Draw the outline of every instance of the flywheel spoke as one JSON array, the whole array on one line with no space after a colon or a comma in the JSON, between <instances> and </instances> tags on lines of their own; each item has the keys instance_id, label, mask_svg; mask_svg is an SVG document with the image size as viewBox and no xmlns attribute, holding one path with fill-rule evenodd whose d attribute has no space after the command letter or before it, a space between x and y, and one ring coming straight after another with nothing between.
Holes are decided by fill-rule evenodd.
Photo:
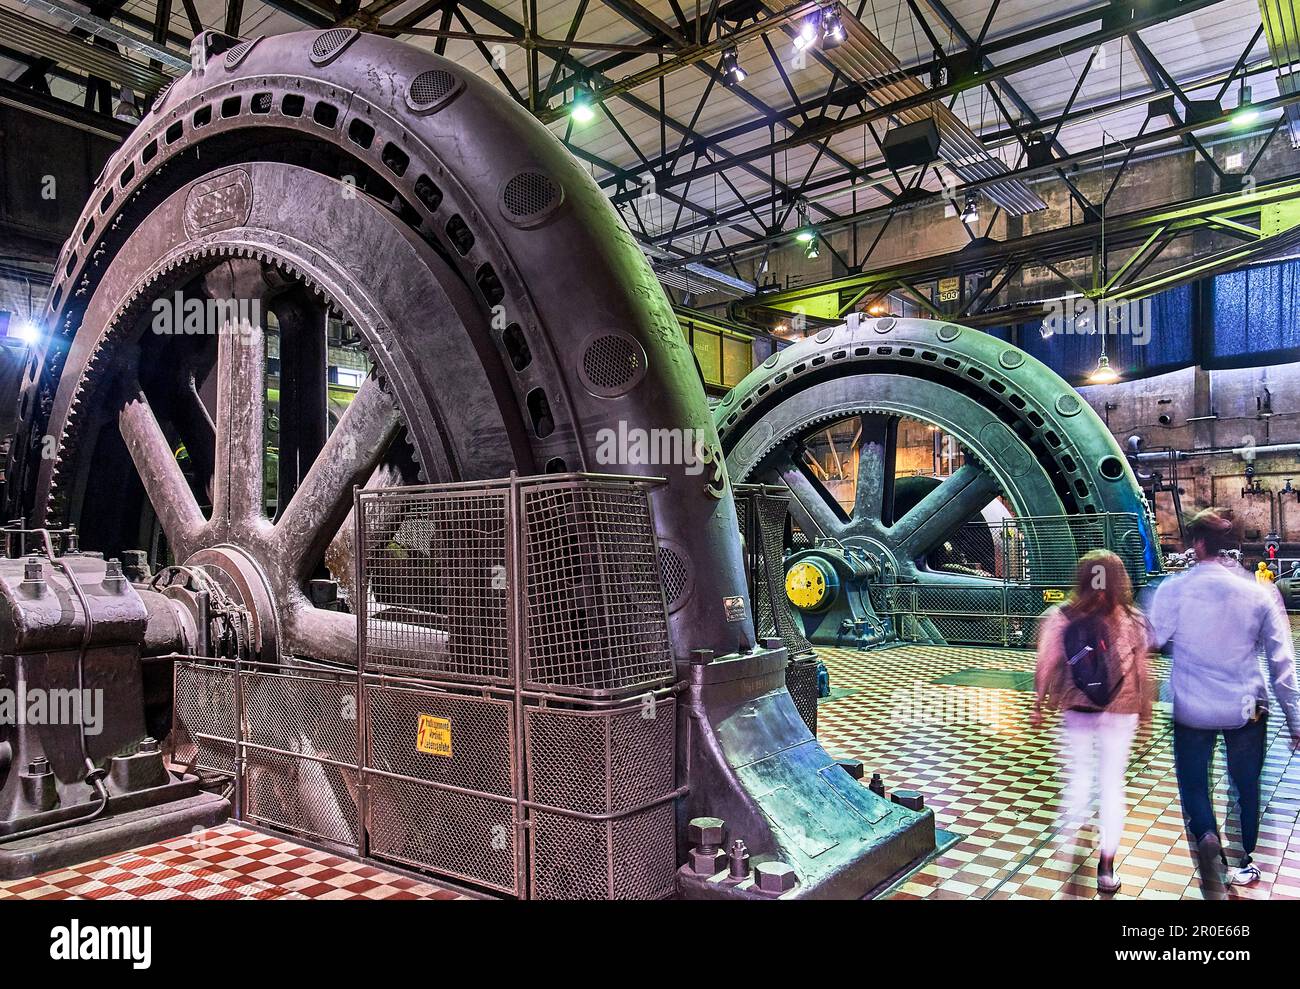
<instances>
[{"instance_id":1,"label":"flywheel spoke","mask_svg":"<svg viewBox=\"0 0 1300 989\"><path fill-rule=\"evenodd\" d=\"M195 545L205 523L201 510L177 461L170 445L139 383L132 383L126 400L119 414L119 429L148 497L171 544L178 557L184 558Z\"/></svg>"},{"instance_id":2,"label":"flywheel spoke","mask_svg":"<svg viewBox=\"0 0 1300 989\"><path fill-rule=\"evenodd\" d=\"M997 486L993 478L980 466L972 462L967 462L917 503L889 532L900 559L917 560L940 543L989 503L997 493Z\"/></svg>"},{"instance_id":3,"label":"flywheel spoke","mask_svg":"<svg viewBox=\"0 0 1300 989\"><path fill-rule=\"evenodd\" d=\"M791 511L801 527L811 535L820 535L826 537L837 537L843 533L845 526L842 510L835 503L830 493L823 484L812 476L808 467L801 463L794 451L786 451L778 459L774 466L781 482L789 488L792 494Z\"/></svg>"},{"instance_id":4,"label":"flywheel spoke","mask_svg":"<svg viewBox=\"0 0 1300 989\"><path fill-rule=\"evenodd\" d=\"M311 658L323 662L354 666L357 661L356 616L351 614L316 608L303 602L284 611L284 642L281 648L294 655Z\"/></svg>"},{"instance_id":5,"label":"flywheel spoke","mask_svg":"<svg viewBox=\"0 0 1300 989\"><path fill-rule=\"evenodd\" d=\"M895 416L873 413L860 416L860 429L857 442L858 461L852 520L856 522L866 521L890 523L893 504L897 429L898 421Z\"/></svg>"},{"instance_id":6,"label":"flywheel spoke","mask_svg":"<svg viewBox=\"0 0 1300 989\"><path fill-rule=\"evenodd\" d=\"M275 535L280 558L301 579L307 577L322 558L332 538L344 521L352 505L354 485L364 484L381 461L401 424L395 400L371 377L364 381L275 525Z\"/></svg>"},{"instance_id":7,"label":"flywheel spoke","mask_svg":"<svg viewBox=\"0 0 1300 989\"><path fill-rule=\"evenodd\" d=\"M265 289L260 277L253 277L246 267L240 267L227 283L230 288L218 291L218 297L232 303L236 315L224 321L219 328L217 363L218 376L216 475L213 496L213 519L225 522L255 519L263 513L265 389L265 336L260 306Z\"/></svg>"}]
</instances>

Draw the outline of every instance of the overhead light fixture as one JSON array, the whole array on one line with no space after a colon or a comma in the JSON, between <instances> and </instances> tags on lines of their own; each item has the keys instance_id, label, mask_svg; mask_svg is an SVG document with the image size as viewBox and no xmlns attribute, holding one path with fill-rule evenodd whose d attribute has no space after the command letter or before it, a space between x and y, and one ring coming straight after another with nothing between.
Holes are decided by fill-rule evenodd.
<instances>
[{"instance_id":1,"label":"overhead light fixture","mask_svg":"<svg viewBox=\"0 0 1300 989\"><path fill-rule=\"evenodd\" d=\"M807 259L811 260L816 259L820 256L818 238L813 232L807 242L804 254Z\"/></svg>"},{"instance_id":2,"label":"overhead light fixture","mask_svg":"<svg viewBox=\"0 0 1300 989\"><path fill-rule=\"evenodd\" d=\"M808 209L805 201L799 201L797 205L799 224L795 237L798 242L805 244L816 242L816 231L809 221Z\"/></svg>"},{"instance_id":3,"label":"overhead light fixture","mask_svg":"<svg viewBox=\"0 0 1300 989\"><path fill-rule=\"evenodd\" d=\"M1089 383L1098 384L1107 384L1117 382L1120 378L1119 373L1111 366L1107 354L1101 353L1096 368L1087 379Z\"/></svg>"},{"instance_id":4,"label":"overhead light fixture","mask_svg":"<svg viewBox=\"0 0 1300 989\"><path fill-rule=\"evenodd\" d=\"M839 3L824 8L821 12L820 23L823 50L831 50L844 42L846 36L842 21Z\"/></svg>"},{"instance_id":5,"label":"overhead light fixture","mask_svg":"<svg viewBox=\"0 0 1300 989\"><path fill-rule=\"evenodd\" d=\"M968 193L965 198L963 207L960 216L962 222L968 225L978 224L979 220L978 199L975 193Z\"/></svg>"},{"instance_id":6,"label":"overhead light fixture","mask_svg":"<svg viewBox=\"0 0 1300 989\"><path fill-rule=\"evenodd\" d=\"M802 52L813 46L818 40L820 31L817 17L809 17L803 21L794 40L794 45L796 52Z\"/></svg>"},{"instance_id":7,"label":"overhead light fixture","mask_svg":"<svg viewBox=\"0 0 1300 989\"><path fill-rule=\"evenodd\" d=\"M1236 126L1248 126L1256 122L1260 117L1260 113L1253 103L1251 86L1242 84L1240 91L1238 106L1232 116L1232 123Z\"/></svg>"},{"instance_id":8,"label":"overhead light fixture","mask_svg":"<svg viewBox=\"0 0 1300 989\"><path fill-rule=\"evenodd\" d=\"M139 123L141 117L132 91L124 85L120 90L119 97L114 109L114 118L129 123Z\"/></svg>"},{"instance_id":9,"label":"overhead light fixture","mask_svg":"<svg viewBox=\"0 0 1300 989\"><path fill-rule=\"evenodd\" d=\"M719 68L722 75L724 84L730 86L743 82L746 78L747 74L739 63L737 48L733 46L723 50Z\"/></svg>"},{"instance_id":10,"label":"overhead light fixture","mask_svg":"<svg viewBox=\"0 0 1300 989\"><path fill-rule=\"evenodd\" d=\"M569 115L574 122L580 124L590 123L595 117L595 112L590 92L583 84L575 84L573 100L569 108Z\"/></svg>"},{"instance_id":11,"label":"overhead light fixture","mask_svg":"<svg viewBox=\"0 0 1300 989\"><path fill-rule=\"evenodd\" d=\"M41 326L29 317L18 322L11 335L28 347L34 347L39 343L42 337Z\"/></svg>"}]
</instances>

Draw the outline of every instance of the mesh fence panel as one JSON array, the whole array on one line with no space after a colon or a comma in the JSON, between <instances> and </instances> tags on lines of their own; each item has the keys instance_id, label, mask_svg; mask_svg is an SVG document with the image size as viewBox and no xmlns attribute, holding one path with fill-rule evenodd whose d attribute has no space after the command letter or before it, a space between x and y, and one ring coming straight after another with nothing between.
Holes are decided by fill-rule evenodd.
<instances>
[{"instance_id":1,"label":"mesh fence panel","mask_svg":"<svg viewBox=\"0 0 1300 989\"><path fill-rule=\"evenodd\" d=\"M528 754L528 799L556 808L594 814L624 811L664 795L673 790L675 703L671 698L657 700L651 705L614 712L528 707L525 712L526 750Z\"/></svg>"},{"instance_id":2,"label":"mesh fence panel","mask_svg":"<svg viewBox=\"0 0 1300 989\"><path fill-rule=\"evenodd\" d=\"M233 670L218 669L199 663L181 660L174 664L174 704L173 737L174 757L181 765L192 765L198 769L234 775L235 770L236 707L235 698L236 683ZM223 742L199 738L199 734L227 740Z\"/></svg>"},{"instance_id":3,"label":"mesh fence panel","mask_svg":"<svg viewBox=\"0 0 1300 989\"><path fill-rule=\"evenodd\" d=\"M628 708L595 711L531 706L524 710L529 800L570 814L541 809L530 809L530 883L534 899L662 898L674 890L676 855L672 795L674 784L675 701L668 697ZM592 820L576 814L613 815L603 820Z\"/></svg>"},{"instance_id":4,"label":"mesh fence panel","mask_svg":"<svg viewBox=\"0 0 1300 989\"><path fill-rule=\"evenodd\" d=\"M1074 581L1079 557L1092 550L1107 549L1118 554L1136 587L1147 582L1144 545L1137 514L1109 513L1096 515L1010 518L998 523L967 523L927 557L930 570L975 579L947 584L923 577L919 583L874 583L869 590L873 609L884 618L894 618L901 638L927 640L937 636L954 643L1034 647L1041 614L1053 603L1061 601Z\"/></svg>"},{"instance_id":5,"label":"mesh fence panel","mask_svg":"<svg viewBox=\"0 0 1300 989\"><path fill-rule=\"evenodd\" d=\"M667 683L674 672L668 645L666 611L650 514L648 493L644 488L593 481L566 481L528 485L522 491L525 558L525 619L526 683L531 688L592 696L604 696Z\"/></svg>"},{"instance_id":6,"label":"mesh fence panel","mask_svg":"<svg viewBox=\"0 0 1300 989\"><path fill-rule=\"evenodd\" d=\"M369 766L387 772L508 797L514 792L513 754L514 750L513 703L503 700L415 690L370 687L367 691L369 726ZM421 751L417 744L422 717L445 723L449 754Z\"/></svg>"},{"instance_id":7,"label":"mesh fence panel","mask_svg":"<svg viewBox=\"0 0 1300 989\"><path fill-rule=\"evenodd\" d=\"M267 824L309 837L355 847L359 841L357 805L357 771L298 756L292 756L250 748L245 763L246 789L245 814L249 820Z\"/></svg>"},{"instance_id":8,"label":"mesh fence panel","mask_svg":"<svg viewBox=\"0 0 1300 989\"><path fill-rule=\"evenodd\" d=\"M358 780L358 718L355 680L297 674L240 672L243 684L244 740L248 743L246 759L246 815L251 819L324 840L354 846L360 842L357 802Z\"/></svg>"},{"instance_id":9,"label":"mesh fence panel","mask_svg":"<svg viewBox=\"0 0 1300 989\"><path fill-rule=\"evenodd\" d=\"M370 491L361 493L361 561L365 609L363 662L366 670L476 682L508 683L511 677L507 636L508 591L506 577L508 486L425 488Z\"/></svg>"},{"instance_id":10,"label":"mesh fence panel","mask_svg":"<svg viewBox=\"0 0 1300 989\"><path fill-rule=\"evenodd\" d=\"M760 639L773 636L780 638L792 657L812 652L813 648L794 619L785 588L785 535L789 510L788 496L773 493L759 485L739 485L734 487L738 518L744 540L750 593L754 615L756 636Z\"/></svg>"},{"instance_id":11,"label":"mesh fence panel","mask_svg":"<svg viewBox=\"0 0 1300 989\"><path fill-rule=\"evenodd\" d=\"M506 893L518 894L517 884L515 804L482 796L439 789L411 781L394 779L375 774L370 776L368 830L372 854L434 873L475 883Z\"/></svg>"},{"instance_id":12,"label":"mesh fence panel","mask_svg":"<svg viewBox=\"0 0 1300 989\"><path fill-rule=\"evenodd\" d=\"M675 840L673 804L665 803L626 817L605 821L594 821L543 812L534 813L529 831L530 853L530 882L534 899L553 900L660 899L671 896L675 887Z\"/></svg>"}]
</instances>

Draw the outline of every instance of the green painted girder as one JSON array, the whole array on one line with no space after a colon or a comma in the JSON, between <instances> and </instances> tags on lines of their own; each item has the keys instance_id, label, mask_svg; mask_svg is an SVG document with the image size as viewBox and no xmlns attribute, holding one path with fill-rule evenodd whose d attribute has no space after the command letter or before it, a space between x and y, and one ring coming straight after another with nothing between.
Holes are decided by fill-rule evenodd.
<instances>
[{"instance_id":1,"label":"green painted girder","mask_svg":"<svg viewBox=\"0 0 1300 989\"><path fill-rule=\"evenodd\" d=\"M1087 297L1139 298L1182 283L1225 271L1300 239L1300 178L1293 176L1244 191L1106 217L1104 231L1108 253L1131 246L1138 249L1105 283L1095 278L1092 285L1075 285ZM743 320L756 307L786 313L842 317L873 291L903 290L916 297L915 285L949 276L982 272L1005 262L1049 266L1056 262L1095 255L1103 233L1103 222L1096 221L1001 242L976 243L965 249L783 291L762 294L733 304L733 312ZM1242 242L1173 267L1150 277L1125 281L1125 277L1138 268L1139 259L1153 250L1158 254L1172 239L1203 230L1220 230L1242 238Z\"/></svg>"}]
</instances>

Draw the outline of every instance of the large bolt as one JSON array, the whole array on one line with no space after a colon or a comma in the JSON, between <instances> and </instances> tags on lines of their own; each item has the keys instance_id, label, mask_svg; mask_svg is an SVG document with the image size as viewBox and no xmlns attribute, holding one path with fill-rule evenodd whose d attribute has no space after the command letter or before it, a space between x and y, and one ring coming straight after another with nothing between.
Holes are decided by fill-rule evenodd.
<instances>
[{"instance_id":1,"label":"large bolt","mask_svg":"<svg viewBox=\"0 0 1300 989\"><path fill-rule=\"evenodd\" d=\"M703 817L692 819L688 825L688 835L694 846L689 853L689 868L694 874L702 876L712 876L727 867L727 852L721 847L726 823L719 818Z\"/></svg>"},{"instance_id":2,"label":"large bolt","mask_svg":"<svg viewBox=\"0 0 1300 989\"><path fill-rule=\"evenodd\" d=\"M766 894L778 896L794 888L798 881L794 869L788 864L778 861L766 861L758 864L755 868L755 884L758 890Z\"/></svg>"},{"instance_id":3,"label":"large bolt","mask_svg":"<svg viewBox=\"0 0 1300 989\"><path fill-rule=\"evenodd\" d=\"M717 847L722 844L725 827L725 822L721 819L709 817L701 817L690 820L688 827L688 834L692 843L698 846L710 848Z\"/></svg>"},{"instance_id":4,"label":"large bolt","mask_svg":"<svg viewBox=\"0 0 1300 989\"><path fill-rule=\"evenodd\" d=\"M29 775L36 776L46 775L51 772L50 766L47 758L43 756L38 756L29 763L28 770Z\"/></svg>"},{"instance_id":5,"label":"large bolt","mask_svg":"<svg viewBox=\"0 0 1300 989\"><path fill-rule=\"evenodd\" d=\"M120 593L125 590L127 581L123 573L120 561L116 558L110 558L106 563L105 575L101 585L111 592Z\"/></svg>"},{"instance_id":6,"label":"large bolt","mask_svg":"<svg viewBox=\"0 0 1300 989\"><path fill-rule=\"evenodd\" d=\"M26 562L24 568L24 581L35 582L43 581L43 565L41 561L35 557L29 557Z\"/></svg>"},{"instance_id":7,"label":"large bolt","mask_svg":"<svg viewBox=\"0 0 1300 989\"><path fill-rule=\"evenodd\" d=\"M160 744L157 739L150 737L146 737L139 743L138 752L144 754L151 754L160 752Z\"/></svg>"}]
</instances>

